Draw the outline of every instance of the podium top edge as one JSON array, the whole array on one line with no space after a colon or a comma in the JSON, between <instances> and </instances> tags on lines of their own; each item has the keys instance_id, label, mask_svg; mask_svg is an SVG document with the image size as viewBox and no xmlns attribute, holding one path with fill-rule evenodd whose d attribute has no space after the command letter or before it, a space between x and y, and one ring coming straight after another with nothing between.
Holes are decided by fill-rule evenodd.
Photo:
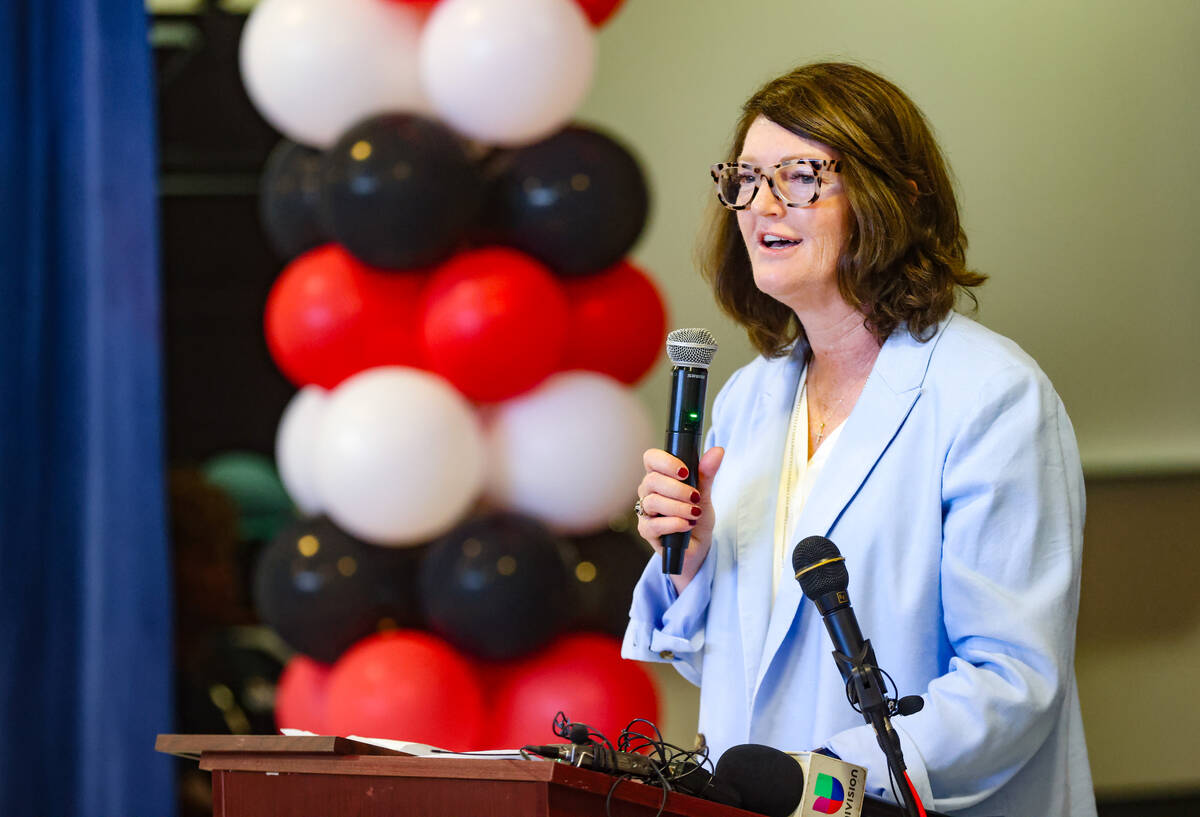
<instances>
[{"instance_id":1,"label":"podium top edge","mask_svg":"<svg viewBox=\"0 0 1200 817\"><path fill-rule=\"evenodd\" d=\"M155 751L196 760L205 752L235 752L282 754L374 755L410 756L406 753L338 736L235 735L212 735L160 734L156 737Z\"/></svg>"}]
</instances>

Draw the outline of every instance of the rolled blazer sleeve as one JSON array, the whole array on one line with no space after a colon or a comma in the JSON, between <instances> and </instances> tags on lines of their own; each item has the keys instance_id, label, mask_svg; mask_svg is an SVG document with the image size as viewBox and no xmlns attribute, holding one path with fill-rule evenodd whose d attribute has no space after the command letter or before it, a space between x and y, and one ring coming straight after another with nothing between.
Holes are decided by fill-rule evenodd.
<instances>
[{"instance_id":1,"label":"rolled blazer sleeve","mask_svg":"<svg viewBox=\"0 0 1200 817\"><path fill-rule=\"evenodd\" d=\"M622 645L622 657L629 659L648 661L671 662L685 679L696 685L700 685L705 625L711 592L715 555L710 552L696 575L681 594L676 594L673 583L662 573L660 557L656 554L647 565L635 591L630 612L630 622Z\"/></svg>"},{"instance_id":2,"label":"rolled blazer sleeve","mask_svg":"<svg viewBox=\"0 0 1200 817\"><path fill-rule=\"evenodd\" d=\"M940 578L946 636L953 651L947 672L929 683L922 712L896 720L911 778L927 804L936 790L936 809L950 811L971 807L997 791L1035 755L1059 720L1071 684L1081 559L1084 498L1082 475L1073 432L1059 397L1040 370L1011 365L989 376L979 389L975 405L954 433L942 470L943 539ZM828 743L830 750L868 766L868 780L887 781L886 765L871 728L864 725L837 734Z\"/></svg>"}]
</instances>

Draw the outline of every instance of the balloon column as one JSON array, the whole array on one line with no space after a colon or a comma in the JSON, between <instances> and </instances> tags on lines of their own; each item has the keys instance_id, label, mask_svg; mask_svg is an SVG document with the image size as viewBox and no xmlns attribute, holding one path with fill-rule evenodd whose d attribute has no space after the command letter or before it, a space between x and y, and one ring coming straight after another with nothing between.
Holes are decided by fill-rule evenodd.
<instances>
[{"instance_id":1,"label":"balloon column","mask_svg":"<svg viewBox=\"0 0 1200 817\"><path fill-rule=\"evenodd\" d=\"M309 517L280 532L258 562L254 585L258 614L298 651L282 676L276 710L278 725L410 739L464 749L494 742L545 742L556 710L612 730L658 711L654 687L640 666L620 659L618 642L632 586L649 553L638 540L608 528L631 507L643 449L653 443L650 420L630 388L656 364L666 330L663 301L650 277L626 258L645 226L650 198L641 166L619 139L570 121L590 85L595 65L595 29L615 12L621 0L261 0L247 23L240 46L243 81L258 110L284 135L262 178L261 213L270 242L287 261L268 298L263 320L268 348L279 369L300 389L278 424L276 452L280 478L298 510Z\"/></svg>"}]
</instances>

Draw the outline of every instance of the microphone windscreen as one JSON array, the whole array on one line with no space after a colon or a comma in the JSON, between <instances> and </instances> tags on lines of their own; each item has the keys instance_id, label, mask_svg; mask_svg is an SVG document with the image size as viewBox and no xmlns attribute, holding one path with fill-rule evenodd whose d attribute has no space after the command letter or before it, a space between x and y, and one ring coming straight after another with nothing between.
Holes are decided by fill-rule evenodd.
<instances>
[{"instance_id":1,"label":"microphone windscreen","mask_svg":"<svg viewBox=\"0 0 1200 817\"><path fill-rule=\"evenodd\" d=\"M803 770L795 759L775 748L757 744L743 744L729 748L719 759L713 774L714 782L735 791L740 799L742 809L774 817L787 817L795 811L803 798L804 788Z\"/></svg>"},{"instance_id":2,"label":"microphone windscreen","mask_svg":"<svg viewBox=\"0 0 1200 817\"><path fill-rule=\"evenodd\" d=\"M715 337L709 330L700 328L675 329L668 334L666 345L668 358L673 365L679 365L706 368L710 365L718 349Z\"/></svg>"},{"instance_id":3,"label":"microphone windscreen","mask_svg":"<svg viewBox=\"0 0 1200 817\"><path fill-rule=\"evenodd\" d=\"M826 537L818 536L810 536L801 541L794 549L792 563L805 596L811 599L817 599L826 594L846 590L848 586L848 572L839 550L835 544Z\"/></svg>"}]
</instances>

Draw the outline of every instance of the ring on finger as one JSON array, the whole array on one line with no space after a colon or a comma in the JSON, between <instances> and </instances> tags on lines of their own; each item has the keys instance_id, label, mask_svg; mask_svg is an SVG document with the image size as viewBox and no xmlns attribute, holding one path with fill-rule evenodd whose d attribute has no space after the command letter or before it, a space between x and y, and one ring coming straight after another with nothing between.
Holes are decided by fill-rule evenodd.
<instances>
[{"instance_id":1,"label":"ring on finger","mask_svg":"<svg viewBox=\"0 0 1200 817\"><path fill-rule=\"evenodd\" d=\"M647 512L643 505L643 499L640 498L635 502L634 511L637 516L641 518L647 518L653 515Z\"/></svg>"}]
</instances>

